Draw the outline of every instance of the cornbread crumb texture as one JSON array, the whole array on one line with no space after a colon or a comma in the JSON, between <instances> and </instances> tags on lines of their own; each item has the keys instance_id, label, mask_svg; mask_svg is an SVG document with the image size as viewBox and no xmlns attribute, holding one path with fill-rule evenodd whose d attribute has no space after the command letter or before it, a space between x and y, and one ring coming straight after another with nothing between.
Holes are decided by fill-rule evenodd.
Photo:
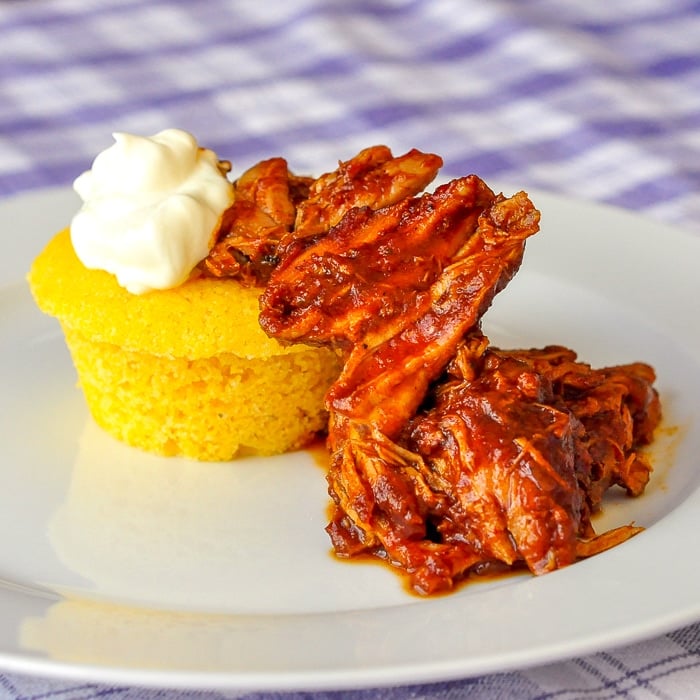
<instances>
[{"instance_id":1,"label":"cornbread crumb texture","mask_svg":"<svg viewBox=\"0 0 700 700\"><path fill-rule=\"evenodd\" d=\"M312 349L272 358L244 360L230 353L199 359L169 358L125 350L113 344L92 341L77 331L63 327L90 411L98 424L115 437L131 445L166 456L179 455L201 460L227 460L241 453L267 455L286 452L303 446L326 426L327 414L322 410L324 393L339 371L339 363L331 351Z\"/></svg>"},{"instance_id":2,"label":"cornbread crumb texture","mask_svg":"<svg viewBox=\"0 0 700 700\"><path fill-rule=\"evenodd\" d=\"M59 319L64 327L80 330L82 334L99 342L116 344L125 349L160 355L195 359L231 352L239 356L260 358L304 352L306 348L297 345L284 347L264 334L258 323L260 290L244 287L232 281L207 278L193 279L174 289L155 291L136 296L121 288L112 275L104 271L86 269L74 253L68 228L55 235L33 264L28 279L37 304L42 311Z\"/></svg>"}]
</instances>

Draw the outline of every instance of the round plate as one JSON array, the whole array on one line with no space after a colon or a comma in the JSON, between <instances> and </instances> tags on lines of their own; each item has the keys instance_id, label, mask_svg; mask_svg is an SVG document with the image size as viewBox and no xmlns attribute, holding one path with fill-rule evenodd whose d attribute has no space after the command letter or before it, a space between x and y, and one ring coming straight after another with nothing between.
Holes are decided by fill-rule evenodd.
<instances>
[{"instance_id":1,"label":"round plate","mask_svg":"<svg viewBox=\"0 0 700 700\"><path fill-rule=\"evenodd\" d=\"M598 530L633 521L648 529L617 548L540 578L524 574L465 585L450 595L422 600L406 591L398 577L381 564L334 560L324 530L327 505L323 448L267 459L245 459L220 465L154 457L118 443L95 426L88 415L57 323L36 310L23 279L31 261L57 227L68 221L77 204L72 192L59 190L30 194L0 203L5 243L0 262L0 532L0 666L7 670L125 684L244 689L332 689L452 679L550 661L636 640L700 619L696 534L700 529L700 430L700 327L695 307L700 295L700 240L624 212L541 193L530 193L542 213L542 231L529 242L523 268L485 316L484 327L493 342L506 348L566 344L594 366L641 360L655 365L666 418L652 452L656 470L645 496L632 500L612 493L596 523Z\"/></svg>"}]
</instances>

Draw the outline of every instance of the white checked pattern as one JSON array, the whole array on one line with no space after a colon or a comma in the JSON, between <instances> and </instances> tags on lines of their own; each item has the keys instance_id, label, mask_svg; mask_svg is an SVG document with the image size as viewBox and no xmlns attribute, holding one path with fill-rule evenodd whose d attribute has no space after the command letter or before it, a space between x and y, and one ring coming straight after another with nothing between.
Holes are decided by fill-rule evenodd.
<instances>
[{"instance_id":1,"label":"white checked pattern","mask_svg":"<svg viewBox=\"0 0 700 700\"><path fill-rule=\"evenodd\" d=\"M564 8L552 0L476 2L393 2L359 3L298 1L283 3L94 2L89 4L61 1L5 4L0 11L0 91L0 194L71 181L106 144L113 130L152 132L171 125L187 128L242 167L271 154L283 154L299 172L318 172L369 143L386 142L398 151L417 146L446 156L446 175L475 171L487 178L550 189L625 206L697 230L700 213L697 156L700 121L700 67L695 38L700 35L700 13L688 2L626 2L624 7L570 3Z\"/></svg>"},{"instance_id":2,"label":"white checked pattern","mask_svg":"<svg viewBox=\"0 0 700 700\"><path fill-rule=\"evenodd\" d=\"M172 125L188 129L240 169L261 158L283 154L298 173L320 173L368 144L386 143L398 152L417 147L444 155L446 176L475 172L486 178L612 203L700 233L700 4L690 0L628 0L624 2L535 0L292 0L271 2L163 0L10 0L0 3L0 197L52 185L68 185L111 140L112 130L152 133ZM700 624L647 642L539 668L429 686L341 694L349 698L479 698L512 697L542 700L700 697ZM216 698L236 695L115 688L0 674L0 698L145 698ZM341 698L332 693L294 694L285 698ZM246 694L251 699L283 697L277 694Z\"/></svg>"}]
</instances>

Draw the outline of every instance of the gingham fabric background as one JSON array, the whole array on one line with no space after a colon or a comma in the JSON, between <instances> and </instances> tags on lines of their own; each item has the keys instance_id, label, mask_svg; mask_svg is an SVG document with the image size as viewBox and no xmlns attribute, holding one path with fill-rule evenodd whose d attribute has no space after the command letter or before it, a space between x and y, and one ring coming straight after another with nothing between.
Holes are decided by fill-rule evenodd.
<instances>
[{"instance_id":1,"label":"gingham fabric background","mask_svg":"<svg viewBox=\"0 0 700 700\"><path fill-rule=\"evenodd\" d=\"M177 1L98 0L3 0L0 4L0 197L70 182L108 144L114 130L148 134L173 125L188 129L240 169L271 155L285 155L295 172L321 173L368 144L385 143L398 152L417 147L444 155L446 176L477 172L485 178L615 204L700 234L700 3L688 0L375 0ZM700 624L652 640L538 668L428 686L342 693L349 698L475 698L508 697L533 699L700 698ZM0 673L1 698L231 698L217 693L142 690L27 677ZM334 693L250 694L246 698L330 698Z\"/></svg>"}]
</instances>

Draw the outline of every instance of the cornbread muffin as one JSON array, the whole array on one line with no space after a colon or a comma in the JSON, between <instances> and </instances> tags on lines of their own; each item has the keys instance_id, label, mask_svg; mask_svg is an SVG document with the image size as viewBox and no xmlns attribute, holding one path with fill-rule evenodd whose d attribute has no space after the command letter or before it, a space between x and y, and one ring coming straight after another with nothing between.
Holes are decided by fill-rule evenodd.
<instances>
[{"instance_id":1,"label":"cornbread muffin","mask_svg":"<svg viewBox=\"0 0 700 700\"><path fill-rule=\"evenodd\" d=\"M281 345L266 336L258 325L258 289L244 287L232 279L194 278L174 288L134 295L122 288L110 273L86 268L75 255L68 228L55 236L33 263L28 280L39 309L59 319L89 408L97 423L121 441L162 455L180 455L201 460L226 460L241 454L272 455L304 446L327 423L322 398L341 368L336 356L328 349Z\"/></svg>"}]
</instances>

